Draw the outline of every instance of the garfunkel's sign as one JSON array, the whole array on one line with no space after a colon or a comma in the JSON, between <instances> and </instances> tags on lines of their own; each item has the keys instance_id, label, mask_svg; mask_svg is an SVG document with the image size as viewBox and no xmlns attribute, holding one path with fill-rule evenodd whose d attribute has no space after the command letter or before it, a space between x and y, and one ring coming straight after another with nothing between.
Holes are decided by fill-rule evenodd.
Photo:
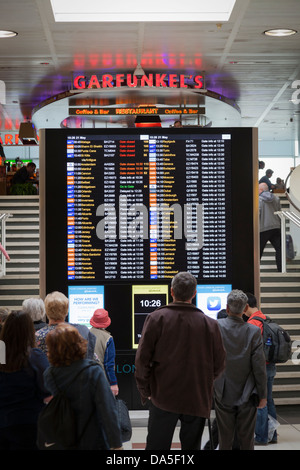
<instances>
[{"instance_id":1,"label":"garfunkel's sign","mask_svg":"<svg viewBox=\"0 0 300 470\"><path fill-rule=\"evenodd\" d=\"M130 87L158 87L181 88L188 88L199 89L204 88L204 79L203 75L168 74L152 73L138 77L132 74L120 74L113 75L109 74L98 75L94 74L87 77L83 75L78 75L73 78L73 89L81 90L86 89L112 88L125 86Z\"/></svg>"}]
</instances>

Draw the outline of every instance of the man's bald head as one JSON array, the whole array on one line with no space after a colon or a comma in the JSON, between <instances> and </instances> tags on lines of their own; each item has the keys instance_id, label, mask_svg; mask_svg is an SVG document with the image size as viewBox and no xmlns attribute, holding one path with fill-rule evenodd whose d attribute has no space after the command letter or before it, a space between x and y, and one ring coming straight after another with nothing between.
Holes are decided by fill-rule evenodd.
<instances>
[{"instance_id":1,"label":"man's bald head","mask_svg":"<svg viewBox=\"0 0 300 470\"><path fill-rule=\"evenodd\" d=\"M268 191L269 189L267 184L265 183L260 183L259 186L259 194L260 194L265 191Z\"/></svg>"}]
</instances>

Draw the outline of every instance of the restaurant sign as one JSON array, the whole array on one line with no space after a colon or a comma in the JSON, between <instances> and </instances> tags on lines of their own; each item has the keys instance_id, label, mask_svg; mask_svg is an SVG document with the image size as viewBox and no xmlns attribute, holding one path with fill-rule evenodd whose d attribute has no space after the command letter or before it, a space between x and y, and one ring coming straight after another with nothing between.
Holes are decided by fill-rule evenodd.
<instances>
[{"instance_id":1,"label":"restaurant sign","mask_svg":"<svg viewBox=\"0 0 300 470\"><path fill-rule=\"evenodd\" d=\"M89 107L69 107L69 115L84 116L94 116L127 115L140 115L144 116L155 115L194 115L205 114L205 108L203 107L196 108L192 107L179 108L179 107L166 108L162 107L159 108L155 107L140 107L136 108L122 107L111 108Z\"/></svg>"},{"instance_id":2,"label":"restaurant sign","mask_svg":"<svg viewBox=\"0 0 300 470\"><path fill-rule=\"evenodd\" d=\"M112 88L125 86L134 88L140 86L138 87L182 88L188 88L199 89L204 88L204 79L203 75L168 74L152 73L138 77L132 74L120 74L113 75L109 74L97 75L95 74L88 77L81 75L75 76L73 80L73 89L78 90L89 89Z\"/></svg>"}]
</instances>

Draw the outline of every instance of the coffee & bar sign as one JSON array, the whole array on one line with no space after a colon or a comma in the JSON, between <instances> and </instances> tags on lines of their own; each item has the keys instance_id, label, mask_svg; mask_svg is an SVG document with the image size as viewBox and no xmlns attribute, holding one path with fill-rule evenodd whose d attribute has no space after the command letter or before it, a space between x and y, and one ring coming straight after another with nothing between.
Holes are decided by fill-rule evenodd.
<instances>
[{"instance_id":1,"label":"coffee & bar sign","mask_svg":"<svg viewBox=\"0 0 300 470\"><path fill-rule=\"evenodd\" d=\"M199 89L204 88L204 75L167 74L155 73L145 74L141 77L131 74L120 74L113 75L107 74L98 75L94 74L87 77L83 75L78 75L73 78L73 89L77 90L122 87L122 86L133 87L141 87L190 88Z\"/></svg>"},{"instance_id":2,"label":"coffee & bar sign","mask_svg":"<svg viewBox=\"0 0 300 470\"><path fill-rule=\"evenodd\" d=\"M132 108L125 107L109 108L91 107L87 108L83 108L69 107L69 115L82 116L94 116L127 115L139 115L143 116L156 115L194 115L205 114L205 107L194 108L190 107L181 108L177 107L169 108L146 107Z\"/></svg>"}]
</instances>

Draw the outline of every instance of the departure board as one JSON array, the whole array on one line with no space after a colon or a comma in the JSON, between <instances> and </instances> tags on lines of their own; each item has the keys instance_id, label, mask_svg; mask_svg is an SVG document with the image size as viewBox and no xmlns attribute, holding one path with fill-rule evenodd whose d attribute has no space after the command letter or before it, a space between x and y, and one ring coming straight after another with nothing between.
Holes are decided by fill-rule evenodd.
<instances>
[{"instance_id":1,"label":"departure board","mask_svg":"<svg viewBox=\"0 0 300 470\"><path fill-rule=\"evenodd\" d=\"M231 232L231 135L226 133L206 135L202 134L174 135L150 133L138 135L129 135L126 139L121 135L114 135L113 139L108 135L73 135L71 131L66 137L65 147L66 165L67 234L66 245L68 256L68 280L86 280L129 281L138 279L169 280L180 270L189 271L198 278L223 280L231 276L231 252L230 248Z\"/></svg>"},{"instance_id":2,"label":"departure board","mask_svg":"<svg viewBox=\"0 0 300 470\"><path fill-rule=\"evenodd\" d=\"M126 128L46 129L40 131L40 247L41 297L54 290L64 292L69 298L71 322L88 324L95 307L107 309L112 320L109 331L113 334L117 351L133 351L137 347L146 314L172 300L170 289L171 280L178 271L188 271L196 277L198 286L194 303L207 314L214 318L226 299L227 292L233 287L254 293L259 266L256 241L257 225L257 132L250 128Z\"/></svg>"}]
</instances>

